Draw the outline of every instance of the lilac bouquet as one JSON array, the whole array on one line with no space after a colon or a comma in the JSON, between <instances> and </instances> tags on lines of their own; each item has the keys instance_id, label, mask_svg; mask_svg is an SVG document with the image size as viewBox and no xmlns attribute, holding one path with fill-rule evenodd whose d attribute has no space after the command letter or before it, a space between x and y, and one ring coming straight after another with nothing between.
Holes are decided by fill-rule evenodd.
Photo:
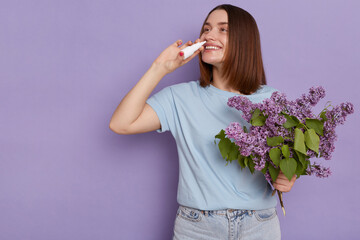
<instances>
[{"instance_id":1,"label":"lilac bouquet","mask_svg":"<svg viewBox=\"0 0 360 240\"><path fill-rule=\"evenodd\" d=\"M334 144L337 139L335 131L336 126L344 123L348 114L352 114L354 111L353 105L348 102L333 107L329 104L316 116L311 109L325 96L325 91L323 87L312 87L307 95L304 94L299 98L294 101L287 100L285 93L274 92L271 97L266 99L261 103L252 103L248 98L241 96L236 96L228 99L228 106L233 107L242 112L242 117L250 124L248 128L237 122L231 123L226 129L221 131L215 138L220 140L218 144L221 154L228 163L236 159L242 168L248 167L252 174L256 170L262 172L270 183L276 180L280 169L289 180L296 174L298 179L301 175L314 175L321 178L327 178L331 173L330 169L322 166L316 162L312 163L309 159L315 157L330 160L333 152L335 148ZM285 216L285 212L282 200L282 193L277 191L284 214Z\"/></svg>"}]
</instances>

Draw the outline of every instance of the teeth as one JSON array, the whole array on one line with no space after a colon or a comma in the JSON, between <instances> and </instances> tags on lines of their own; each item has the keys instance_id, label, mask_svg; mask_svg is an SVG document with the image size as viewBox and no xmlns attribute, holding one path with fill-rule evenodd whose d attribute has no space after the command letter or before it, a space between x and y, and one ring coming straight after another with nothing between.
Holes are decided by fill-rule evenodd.
<instances>
[{"instance_id":1,"label":"teeth","mask_svg":"<svg viewBox=\"0 0 360 240\"><path fill-rule=\"evenodd\" d=\"M206 46L205 49L221 49L215 46Z\"/></svg>"}]
</instances>

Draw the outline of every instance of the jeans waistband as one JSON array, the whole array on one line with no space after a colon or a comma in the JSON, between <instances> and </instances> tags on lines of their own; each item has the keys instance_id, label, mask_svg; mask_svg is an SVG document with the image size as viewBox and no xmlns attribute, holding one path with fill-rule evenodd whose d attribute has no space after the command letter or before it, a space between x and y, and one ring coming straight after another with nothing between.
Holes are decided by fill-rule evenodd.
<instances>
[{"instance_id":1,"label":"jeans waistband","mask_svg":"<svg viewBox=\"0 0 360 240\"><path fill-rule=\"evenodd\" d=\"M180 207L195 211L199 211L202 215L207 216L215 215L228 216L236 216L243 215L247 214L251 216L252 215L255 213L255 210L234 209L230 209L214 210L202 210L184 206L180 205Z\"/></svg>"}]
</instances>

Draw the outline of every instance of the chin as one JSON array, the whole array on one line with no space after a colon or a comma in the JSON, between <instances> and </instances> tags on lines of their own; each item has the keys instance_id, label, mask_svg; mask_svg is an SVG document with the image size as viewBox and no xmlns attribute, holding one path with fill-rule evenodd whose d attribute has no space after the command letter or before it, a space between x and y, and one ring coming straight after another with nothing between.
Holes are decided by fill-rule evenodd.
<instances>
[{"instance_id":1,"label":"chin","mask_svg":"<svg viewBox=\"0 0 360 240\"><path fill-rule=\"evenodd\" d=\"M202 61L208 64L213 65L218 65L222 63L223 63L223 56L218 56L210 55L205 53L205 55L203 52L202 57Z\"/></svg>"},{"instance_id":2,"label":"chin","mask_svg":"<svg viewBox=\"0 0 360 240\"><path fill-rule=\"evenodd\" d=\"M204 58L203 56L202 61L204 62L211 65L218 65L222 63L222 61L218 59Z\"/></svg>"}]
</instances>

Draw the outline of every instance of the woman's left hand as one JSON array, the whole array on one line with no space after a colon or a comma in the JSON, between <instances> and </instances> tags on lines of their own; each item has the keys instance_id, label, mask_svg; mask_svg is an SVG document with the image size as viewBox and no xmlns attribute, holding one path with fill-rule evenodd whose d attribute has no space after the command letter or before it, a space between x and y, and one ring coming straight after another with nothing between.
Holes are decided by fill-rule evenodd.
<instances>
[{"instance_id":1,"label":"woman's left hand","mask_svg":"<svg viewBox=\"0 0 360 240\"><path fill-rule=\"evenodd\" d=\"M287 177L280 171L280 172L276 180L273 184L273 187L278 190L282 192L289 192L292 188L296 180L296 175L293 176L290 182Z\"/></svg>"}]
</instances>

